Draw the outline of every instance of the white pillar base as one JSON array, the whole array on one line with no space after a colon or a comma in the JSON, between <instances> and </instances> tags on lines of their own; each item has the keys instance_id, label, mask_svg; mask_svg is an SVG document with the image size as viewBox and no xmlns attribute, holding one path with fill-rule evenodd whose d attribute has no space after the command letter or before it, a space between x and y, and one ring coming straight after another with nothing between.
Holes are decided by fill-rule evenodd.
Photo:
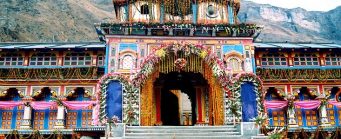
<instances>
[{"instance_id":1,"label":"white pillar base","mask_svg":"<svg viewBox=\"0 0 341 139\"><path fill-rule=\"evenodd\" d=\"M57 129L63 129L65 128L64 123L65 114L64 109L65 109L64 106L58 106L57 117L57 122L56 120L54 128Z\"/></svg>"},{"instance_id":2,"label":"white pillar base","mask_svg":"<svg viewBox=\"0 0 341 139\"><path fill-rule=\"evenodd\" d=\"M31 124L31 118L32 110L30 106L25 106L24 109L24 114L22 122L20 126L20 129L32 129Z\"/></svg>"}]
</instances>

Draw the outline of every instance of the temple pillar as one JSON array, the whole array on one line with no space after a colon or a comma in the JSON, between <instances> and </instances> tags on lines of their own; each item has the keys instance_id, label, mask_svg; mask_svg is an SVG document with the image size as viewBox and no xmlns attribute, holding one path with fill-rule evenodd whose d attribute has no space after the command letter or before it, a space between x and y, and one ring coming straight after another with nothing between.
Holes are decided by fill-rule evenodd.
<instances>
[{"instance_id":1,"label":"temple pillar","mask_svg":"<svg viewBox=\"0 0 341 139\"><path fill-rule=\"evenodd\" d=\"M327 116L326 105L328 104L323 104L323 102L320 106L319 110L320 122L320 126L331 126L328 120ZM321 100L322 102L327 100Z\"/></svg>"},{"instance_id":2,"label":"temple pillar","mask_svg":"<svg viewBox=\"0 0 341 139\"><path fill-rule=\"evenodd\" d=\"M162 125L161 114L161 88L159 87L155 87L156 107L156 125Z\"/></svg>"},{"instance_id":3,"label":"temple pillar","mask_svg":"<svg viewBox=\"0 0 341 139\"><path fill-rule=\"evenodd\" d=\"M201 89L202 88L198 87L196 89L197 105L197 111L198 115L197 113L198 117L197 117L198 119L197 124L201 124L204 123L202 113L202 101L201 97L202 97Z\"/></svg>"},{"instance_id":4,"label":"temple pillar","mask_svg":"<svg viewBox=\"0 0 341 139\"><path fill-rule=\"evenodd\" d=\"M31 126L32 112L32 108L30 106L26 106L25 104L24 109L24 116L22 122L20 126L21 129L29 129L33 128Z\"/></svg>"},{"instance_id":5,"label":"temple pillar","mask_svg":"<svg viewBox=\"0 0 341 139\"><path fill-rule=\"evenodd\" d=\"M65 108L64 106L58 106L57 116L54 128L57 129L63 129L65 128L64 124L65 114L64 112Z\"/></svg>"},{"instance_id":6,"label":"temple pillar","mask_svg":"<svg viewBox=\"0 0 341 139\"><path fill-rule=\"evenodd\" d=\"M289 105L287 112L288 116L288 127L298 127L298 126L295 116L295 108L296 107L292 106ZM294 101L295 100L289 100L289 104L290 103L293 105Z\"/></svg>"}]
</instances>

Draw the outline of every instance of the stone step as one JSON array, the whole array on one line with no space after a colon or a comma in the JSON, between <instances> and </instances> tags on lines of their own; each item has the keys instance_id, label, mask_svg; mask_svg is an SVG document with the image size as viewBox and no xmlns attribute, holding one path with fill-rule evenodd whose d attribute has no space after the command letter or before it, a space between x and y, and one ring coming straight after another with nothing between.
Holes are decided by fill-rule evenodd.
<instances>
[{"instance_id":1,"label":"stone step","mask_svg":"<svg viewBox=\"0 0 341 139\"><path fill-rule=\"evenodd\" d=\"M233 125L230 125L226 126L127 126L127 129L222 129L231 128L235 128L235 126Z\"/></svg>"},{"instance_id":2,"label":"stone step","mask_svg":"<svg viewBox=\"0 0 341 139\"><path fill-rule=\"evenodd\" d=\"M151 139L205 139L225 139L242 138L241 134L236 127L237 126L231 125L226 125L224 126L127 126L126 130L125 131L125 139L146 139L144 138Z\"/></svg>"},{"instance_id":3,"label":"stone step","mask_svg":"<svg viewBox=\"0 0 341 139\"><path fill-rule=\"evenodd\" d=\"M157 136L134 136L124 137L124 139L240 139L243 137L240 135L232 135L228 136L161 136L163 137Z\"/></svg>"},{"instance_id":4,"label":"stone step","mask_svg":"<svg viewBox=\"0 0 341 139\"><path fill-rule=\"evenodd\" d=\"M174 133L172 132L178 133L189 132L193 133L204 132L234 132L238 130L236 128L232 128L212 129L207 128L209 129L143 129L135 128L133 129L126 129L126 132L129 133L133 132L136 133Z\"/></svg>"},{"instance_id":5,"label":"stone step","mask_svg":"<svg viewBox=\"0 0 341 139\"><path fill-rule=\"evenodd\" d=\"M185 133L149 133L143 132L145 133L127 133L124 135L129 136L222 136L235 135L239 135L239 132L207 132L201 133L203 132L193 133L189 132Z\"/></svg>"}]
</instances>

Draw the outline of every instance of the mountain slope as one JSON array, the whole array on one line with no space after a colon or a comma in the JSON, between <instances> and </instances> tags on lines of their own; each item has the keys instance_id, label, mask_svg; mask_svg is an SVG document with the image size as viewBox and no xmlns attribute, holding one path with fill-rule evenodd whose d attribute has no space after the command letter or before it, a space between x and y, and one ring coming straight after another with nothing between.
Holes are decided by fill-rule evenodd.
<instances>
[{"instance_id":1,"label":"mountain slope","mask_svg":"<svg viewBox=\"0 0 341 139\"><path fill-rule=\"evenodd\" d=\"M341 6L335 9L328 12L323 12L307 11L301 8L289 9L282 8L276 7L270 5L262 4L257 4L253 2L243 1L241 6L241 10L238 16L241 22L252 22L265 27L258 39L264 41L277 41L282 42L286 41L295 42L328 42L332 41L339 42L341 33Z\"/></svg>"},{"instance_id":2,"label":"mountain slope","mask_svg":"<svg viewBox=\"0 0 341 139\"><path fill-rule=\"evenodd\" d=\"M105 18L112 17L111 10L103 4L98 6L95 1L83 0L28 0L16 0L14 1L8 0L5 2L1 2L0 8L3 15L6 15L6 6L8 10L9 20L3 20L0 23L0 41L28 41L41 42L62 41L86 41L97 40L95 31L93 27L93 24L100 21ZM8 21L8 26L5 22Z\"/></svg>"},{"instance_id":3,"label":"mountain slope","mask_svg":"<svg viewBox=\"0 0 341 139\"><path fill-rule=\"evenodd\" d=\"M41 42L64 41L72 42L85 41L98 41L97 36L94 29L93 24L108 19L113 18L113 8L111 0L5 0L5 2L0 2L0 42L9 41ZM328 42L332 41L340 43L341 33L341 6L335 9L327 12L311 12L300 8L292 9L288 9L280 8L269 5L259 4L247 1L242 1L241 10L238 16L241 22L255 23L265 27L258 39L262 41L277 41L282 42L286 41L293 42ZM4 18L8 12L8 19Z\"/></svg>"}]
</instances>

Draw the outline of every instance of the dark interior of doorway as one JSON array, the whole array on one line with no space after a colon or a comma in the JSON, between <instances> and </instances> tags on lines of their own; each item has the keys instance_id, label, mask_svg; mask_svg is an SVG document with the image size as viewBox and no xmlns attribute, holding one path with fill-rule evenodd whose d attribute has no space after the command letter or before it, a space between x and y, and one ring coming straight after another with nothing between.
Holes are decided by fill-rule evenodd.
<instances>
[{"instance_id":1,"label":"dark interior of doorway","mask_svg":"<svg viewBox=\"0 0 341 139\"><path fill-rule=\"evenodd\" d=\"M179 100L176 95L171 92L170 90L181 90L181 92L185 93L188 95L191 102L192 114L192 119L190 119L192 123L193 126L194 124L195 126L197 117L196 112L196 94L194 86L202 86L207 85L207 82L202 75L203 74L198 73L188 72L171 72L167 74L160 73L159 77L155 82L154 84L162 87L161 92L161 115L162 125L167 125L176 126L183 125L180 123L179 106Z\"/></svg>"}]
</instances>

